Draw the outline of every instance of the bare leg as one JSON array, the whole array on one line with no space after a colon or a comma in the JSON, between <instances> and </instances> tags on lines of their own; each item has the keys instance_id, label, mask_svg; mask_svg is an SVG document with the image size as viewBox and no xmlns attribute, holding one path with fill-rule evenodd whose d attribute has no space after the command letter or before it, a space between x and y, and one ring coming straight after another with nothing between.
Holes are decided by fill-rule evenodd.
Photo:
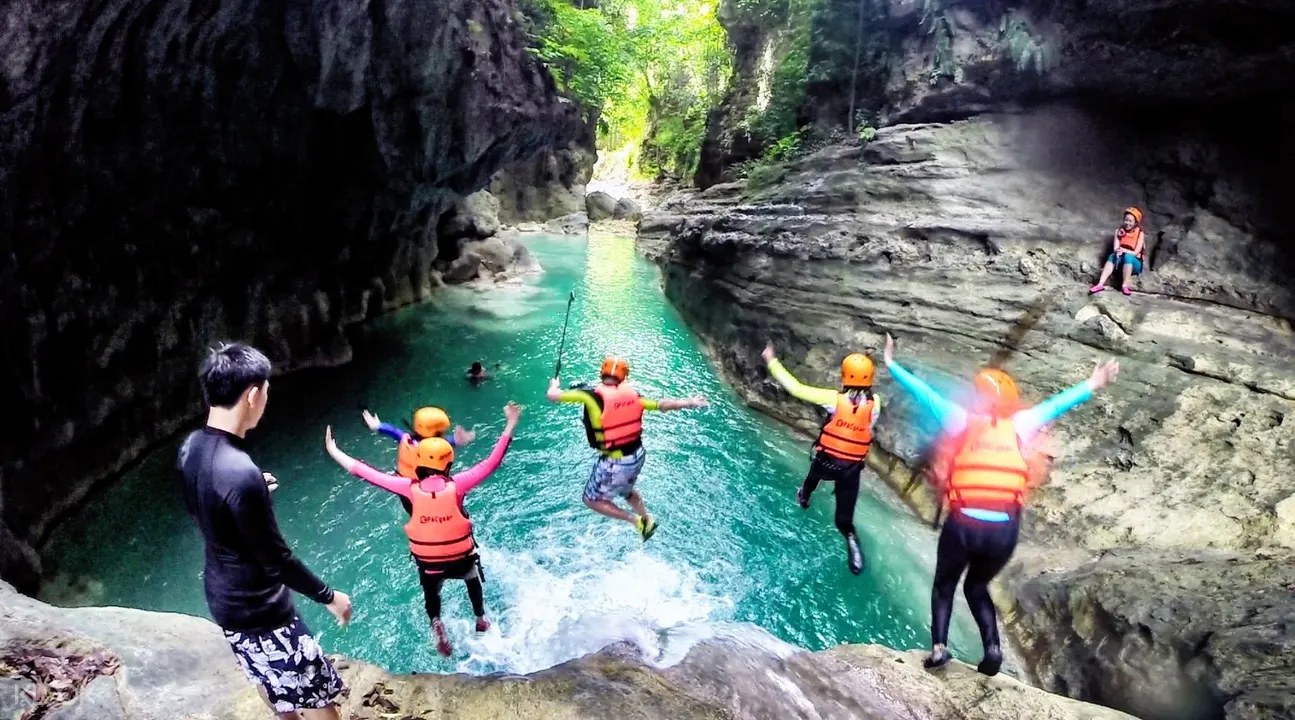
<instances>
[{"instance_id":1,"label":"bare leg","mask_svg":"<svg viewBox=\"0 0 1295 720\"><path fill-rule=\"evenodd\" d=\"M335 705L322 709L309 709L301 711L302 720L341 720L339 708Z\"/></svg>"},{"instance_id":2,"label":"bare leg","mask_svg":"<svg viewBox=\"0 0 1295 720\"><path fill-rule=\"evenodd\" d=\"M276 715L281 720L301 720L300 715L296 712L280 713L274 710L274 706L270 701L264 687L258 684L257 689L258 694L265 703Z\"/></svg>"},{"instance_id":3,"label":"bare leg","mask_svg":"<svg viewBox=\"0 0 1295 720\"><path fill-rule=\"evenodd\" d=\"M1114 265L1108 260L1104 265L1099 280L1096 284L1095 287L1105 286L1114 270Z\"/></svg>"},{"instance_id":4,"label":"bare leg","mask_svg":"<svg viewBox=\"0 0 1295 720\"><path fill-rule=\"evenodd\" d=\"M1130 287L1131 283L1133 267L1131 263L1126 262L1123 266L1123 281L1122 288Z\"/></svg>"},{"instance_id":5,"label":"bare leg","mask_svg":"<svg viewBox=\"0 0 1295 720\"><path fill-rule=\"evenodd\" d=\"M636 489L627 496L627 500L638 516L646 518L649 514L641 495Z\"/></svg>"},{"instance_id":6,"label":"bare leg","mask_svg":"<svg viewBox=\"0 0 1295 720\"><path fill-rule=\"evenodd\" d=\"M632 524L636 523L637 518L619 507L610 501L594 500L585 499L584 501L587 506L594 511L611 518L624 521Z\"/></svg>"}]
</instances>

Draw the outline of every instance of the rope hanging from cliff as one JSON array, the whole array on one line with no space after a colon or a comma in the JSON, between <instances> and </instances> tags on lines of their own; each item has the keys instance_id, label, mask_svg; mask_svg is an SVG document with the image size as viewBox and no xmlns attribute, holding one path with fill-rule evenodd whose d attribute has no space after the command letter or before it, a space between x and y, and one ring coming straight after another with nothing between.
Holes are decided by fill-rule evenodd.
<instances>
[{"instance_id":1,"label":"rope hanging from cliff","mask_svg":"<svg viewBox=\"0 0 1295 720\"><path fill-rule=\"evenodd\" d=\"M564 321L558 356L555 368L554 378L560 377L561 364L564 350L565 338L570 316L571 310L575 297L574 289L569 294L566 315Z\"/></svg>"}]
</instances>

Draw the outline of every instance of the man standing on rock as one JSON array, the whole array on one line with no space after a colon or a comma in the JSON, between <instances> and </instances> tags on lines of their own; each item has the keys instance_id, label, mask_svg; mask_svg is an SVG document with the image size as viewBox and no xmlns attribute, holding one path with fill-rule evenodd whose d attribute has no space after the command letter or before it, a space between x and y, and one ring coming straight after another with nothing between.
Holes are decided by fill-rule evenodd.
<instances>
[{"instance_id":1,"label":"man standing on rock","mask_svg":"<svg viewBox=\"0 0 1295 720\"><path fill-rule=\"evenodd\" d=\"M1000 671L1002 660L996 613L988 586L1015 553L1026 490L1042 480L1031 446L1040 430L1066 412L1091 398L1097 390L1116 379L1120 365L1112 360L1098 366L1087 381L1072 386L1035 407L1023 408L1014 379L997 368L982 368L974 378L974 399L967 409L953 403L893 360L894 341L888 334L883 356L893 379L926 406L940 421L941 439L937 454L940 489L949 505L949 514L939 537L932 595L932 653L923 663L929 670L941 667L950 661L947 638L955 591L965 571L964 593L980 632L984 654L977 670L992 677Z\"/></svg>"},{"instance_id":2,"label":"man standing on rock","mask_svg":"<svg viewBox=\"0 0 1295 720\"><path fill-rule=\"evenodd\" d=\"M822 481L833 482L836 499L835 525L845 538L849 570L856 575L862 572L864 560L853 521L863 470L872 439L872 431L880 413L881 400L872 391L875 369L873 361L866 355L859 353L850 354L841 362L842 390L803 385L777 360L773 346L768 344L762 354L772 377L796 398L819 406L829 414L814 445L814 454L808 473L796 496L797 502L802 509L808 509L811 495Z\"/></svg>"},{"instance_id":3,"label":"man standing on rock","mask_svg":"<svg viewBox=\"0 0 1295 720\"><path fill-rule=\"evenodd\" d=\"M274 477L261 471L241 447L245 434L259 423L267 404L271 363L260 351L237 342L214 349L199 367L199 378L209 412L206 427L189 434L179 452L178 463L187 509L196 521L205 541L204 587L209 609L245 672L281 719L338 720L336 701L343 689L342 680L294 608L290 588L326 606L343 626L350 620L352 608L349 596L326 585L290 552L279 530L269 494Z\"/></svg>"}]
</instances>

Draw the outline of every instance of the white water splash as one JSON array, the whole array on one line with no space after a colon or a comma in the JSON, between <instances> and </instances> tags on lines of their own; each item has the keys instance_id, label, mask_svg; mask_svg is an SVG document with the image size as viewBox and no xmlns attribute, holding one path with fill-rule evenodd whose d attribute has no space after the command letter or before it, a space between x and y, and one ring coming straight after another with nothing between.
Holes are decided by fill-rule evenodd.
<instances>
[{"instance_id":1,"label":"white water splash","mask_svg":"<svg viewBox=\"0 0 1295 720\"><path fill-rule=\"evenodd\" d=\"M569 547L513 553L485 550L483 561L499 571L487 570L489 582L504 585L505 609L495 619L495 626L484 635L474 636L466 619L450 630L460 635L467 658L458 664L457 670L473 674L493 672L531 673L624 642L638 647L646 661L662 667L678 663L694 645L717 635L716 621L730 615L735 599L706 592L692 569L676 567L642 549L619 556L599 554L591 547L578 548L576 553Z\"/></svg>"}]
</instances>

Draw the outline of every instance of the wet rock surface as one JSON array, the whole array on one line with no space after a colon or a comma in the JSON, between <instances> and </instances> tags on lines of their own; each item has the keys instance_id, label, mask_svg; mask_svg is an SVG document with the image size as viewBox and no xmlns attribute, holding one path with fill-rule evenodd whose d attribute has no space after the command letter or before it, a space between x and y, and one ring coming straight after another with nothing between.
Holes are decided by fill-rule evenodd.
<instances>
[{"instance_id":1,"label":"wet rock surface","mask_svg":"<svg viewBox=\"0 0 1295 720\"><path fill-rule=\"evenodd\" d=\"M741 639L713 639L696 647L676 666L659 670L641 659L634 646L621 645L526 676L392 675L365 663L335 658L348 688L342 702L342 716L354 720L382 720L444 716L472 720L552 719L557 720L765 720L773 717L797 720L992 720L1011 716L1057 720L1127 720L1128 715L1053 695L1005 677L987 678L956 662L937 675L923 671L918 652L902 653L875 646L845 646L821 653L807 653L787 646L753 628L746 628ZM19 595L0 583L0 647L39 638L56 639L64 647L97 648L121 659L121 672L96 679L49 717L160 720L178 717L251 720L265 717L267 709L237 668L234 657L216 627L207 621L185 616L109 608L58 609ZM14 684L0 677L0 691Z\"/></svg>"}]
</instances>

